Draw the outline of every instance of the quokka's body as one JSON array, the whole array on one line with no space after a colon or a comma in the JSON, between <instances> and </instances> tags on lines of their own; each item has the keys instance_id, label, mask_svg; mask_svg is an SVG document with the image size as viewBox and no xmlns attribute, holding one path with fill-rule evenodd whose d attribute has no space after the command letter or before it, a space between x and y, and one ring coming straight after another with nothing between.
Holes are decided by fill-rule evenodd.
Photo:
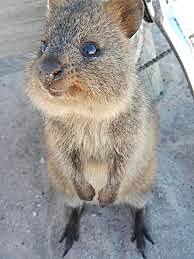
<instances>
[{"instance_id":1,"label":"quokka's body","mask_svg":"<svg viewBox=\"0 0 194 259\"><path fill-rule=\"evenodd\" d=\"M80 208L85 201L103 206L124 203L129 205L137 211L137 217L142 218L138 213L144 208L154 185L156 168L156 148L158 136L158 125L154 107L143 86L136 77L134 58L135 52L133 41L127 38L135 33L140 25L143 12L142 2L138 0L110 0L105 3L94 0L90 1L82 0L63 1L51 0L49 4L48 18L41 52L28 68L28 94L34 103L44 113L44 140L48 161L48 173L52 183L63 193L65 203L74 208ZM135 231L138 249L144 254L145 241L139 235L148 236L135 225ZM145 230L143 219L139 224Z\"/></svg>"},{"instance_id":2,"label":"quokka's body","mask_svg":"<svg viewBox=\"0 0 194 259\"><path fill-rule=\"evenodd\" d=\"M126 202L138 208L142 208L146 203L153 186L155 178L156 151L155 149L157 141L157 128L154 114L151 106L142 104L148 101L134 98L135 102L131 108L129 105L127 113L123 112L118 117L108 118L102 120L82 117L78 115L70 115L64 116L64 122L51 119L45 119L45 141L48 154L49 176L56 186L70 197L69 205L75 204L80 205L81 201L76 193L71 181L72 166L68 156L77 148L83 156L83 172L88 182L94 187L96 194L95 199L100 190L106 185L107 181L110 159L115 150L126 159L125 172L122 176L117 175L122 178L117 198L114 203ZM97 199L92 200L98 203ZM130 116L130 111L134 114Z\"/></svg>"}]
</instances>

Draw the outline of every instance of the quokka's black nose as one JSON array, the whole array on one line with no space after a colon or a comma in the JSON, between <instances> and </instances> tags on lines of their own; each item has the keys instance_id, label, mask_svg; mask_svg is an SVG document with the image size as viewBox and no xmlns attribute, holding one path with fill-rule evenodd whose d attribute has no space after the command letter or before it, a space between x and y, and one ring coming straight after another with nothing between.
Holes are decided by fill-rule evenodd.
<instances>
[{"instance_id":1,"label":"quokka's black nose","mask_svg":"<svg viewBox=\"0 0 194 259\"><path fill-rule=\"evenodd\" d=\"M42 57L37 66L37 70L38 74L40 80L46 88L50 88L49 87L53 82L54 81L60 80L63 76L64 75L64 71L58 59L54 56L48 55L49 56Z\"/></svg>"}]
</instances>

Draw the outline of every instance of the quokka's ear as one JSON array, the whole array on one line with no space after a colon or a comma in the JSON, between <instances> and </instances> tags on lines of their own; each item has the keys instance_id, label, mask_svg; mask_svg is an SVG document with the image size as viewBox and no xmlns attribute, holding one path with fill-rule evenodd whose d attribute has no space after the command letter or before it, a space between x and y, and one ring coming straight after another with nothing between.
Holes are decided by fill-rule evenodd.
<instances>
[{"instance_id":1,"label":"quokka's ear","mask_svg":"<svg viewBox=\"0 0 194 259\"><path fill-rule=\"evenodd\" d=\"M144 10L144 5L142 1L143 0L109 0L106 4L107 11L112 15L112 18L117 20L120 24L122 29L126 34L128 37L132 37L137 31L142 21Z\"/></svg>"}]
</instances>

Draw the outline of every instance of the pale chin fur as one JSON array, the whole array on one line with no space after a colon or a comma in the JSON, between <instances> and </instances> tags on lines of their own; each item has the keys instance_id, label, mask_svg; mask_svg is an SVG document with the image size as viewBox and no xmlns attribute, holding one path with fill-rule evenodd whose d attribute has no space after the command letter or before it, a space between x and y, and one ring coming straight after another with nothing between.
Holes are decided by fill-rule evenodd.
<instances>
[{"instance_id":1,"label":"pale chin fur","mask_svg":"<svg viewBox=\"0 0 194 259\"><path fill-rule=\"evenodd\" d=\"M118 116L120 113L125 112L128 106L129 106L127 98L125 99L118 100L117 102L104 104L92 104L84 105L79 103L73 104L62 104L52 103L52 99L57 97L54 97L51 96L45 100L39 96L35 95L37 96L30 96L32 102L35 106L39 110L45 115L48 117L62 118L67 116L68 115L72 114L76 115L90 119L101 120L107 119L111 119Z\"/></svg>"},{"instance_id":2,"label":"pale chin fur","mask_svg":"<svg viewBox=\"0 0 194 259\"><path fill-rule=\"evenodd\" d=\"M113 119L119 115L120 113L124 112L129 108L130 104L130 100L132 96L130 92L126 93L124 97L120 98L114 98L114 100L108 102L104 100L104 103L96 103L92 100L84 103L78 100L73 100L75 101L68 100L66 104L62 98L64 97L54 97L48 94L41 89L37 87L32 87L35 82L31 81L32 85L27 89L27 93L35 107L46 117L62 119L64 117L71 114L83 117L89 119L93 119L96 121L107 119Z\"/></svg>"}]
</instances>

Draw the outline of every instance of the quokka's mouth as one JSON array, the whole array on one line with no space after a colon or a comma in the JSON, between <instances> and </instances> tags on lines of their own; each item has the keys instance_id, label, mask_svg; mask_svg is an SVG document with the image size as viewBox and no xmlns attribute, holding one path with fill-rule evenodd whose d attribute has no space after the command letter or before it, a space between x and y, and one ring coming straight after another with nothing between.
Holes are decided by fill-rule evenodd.
<instances>
[{"instance_id":1,"label":"quokka's mouth","mask_svg":"<svg viewBox=\"0 0 194 259\"><path fill-rule=\"evenodd\" d=\"M40 87L43 92L48 94L52 96L57 96L55 97L59 96L57 97L64 95L66 91L64 91L66 90L54 84L53 85L49 85L45 86L40 82Z\"/></svg>"},{"instance_id":2,"label":"quokka's mouth","mask_svg":"<svg viewBox=\"0 0 194 259\"><path fill-rule=\"evenodd\" d=\"M62 96L65 92L65 91L61 89L57 89L50 87L48 90L49 94L53 96Z\"/></svg>"}]
</instances>

